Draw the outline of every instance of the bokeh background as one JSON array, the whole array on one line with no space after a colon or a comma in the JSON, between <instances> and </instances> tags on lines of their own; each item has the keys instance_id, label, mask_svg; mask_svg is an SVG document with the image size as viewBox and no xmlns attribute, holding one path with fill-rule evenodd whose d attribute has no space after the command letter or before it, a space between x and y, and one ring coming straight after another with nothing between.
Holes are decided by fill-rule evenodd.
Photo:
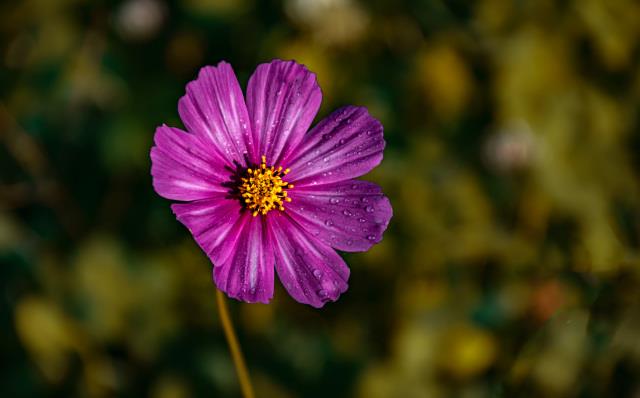
<instances>
[{"instance_id":1,"label":"bokeh background","mask_svg":"<svg viewBox=\"0 0 640 398\"><path fill-rule=\"evenodd\" d=\"M229 304L259 397L640 397L640 4L633 0L431 0L417 1L313 0L122 0L25 0L0 3L0 396L5 397L239 397L240 391L218 318L209 261L151 186L149 152L155 127L162 123L180 126L176 103L201 66L228 60L244 85L257 64L275 58L295 59L316 72L325 97L318 120L340 105L364 105L384 123L387 147L382 165L365 178L381 183L396 213L382 242L368 252L344 255L352 269L350 288L338 301L318 310L294 302L278 284L272 305Z\"/></svg>"}]
</instances>

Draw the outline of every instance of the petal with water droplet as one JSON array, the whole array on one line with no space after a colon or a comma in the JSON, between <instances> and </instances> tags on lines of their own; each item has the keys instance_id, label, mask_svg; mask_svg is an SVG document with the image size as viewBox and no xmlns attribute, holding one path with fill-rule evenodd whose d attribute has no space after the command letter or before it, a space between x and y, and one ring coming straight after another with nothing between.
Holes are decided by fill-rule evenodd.
<instances>
[{"instance_id":1,"label":"petal with water droplet","mask_svg":"<svg viewBox=\"0 0 640 398\"><path fill-rule=\"evenodd\" d=\"M247 106L253 129L254 141L259 143L259 155L266 155L272 164L282 164L282 160L300 142L310 126L321 104L322 96L315 74L309 71L305 66L292 61L275 60L271 62L259 65L249 81L247 88Z\"/></svg>"},{"instance_id":2,"label":"petal with water droplet","mask_svg":"<svg viewBox=\"0 0 640 398\"><path fill-rule=\"evenodd\" d=\"M388 200L377 185L366 181L353 180L339 183L309 187L304 187L290 191L291 202L287 204L286 213L308 231L321 231L317 238L337 249L347 251L363 251L368 249L374 244L380 241L392 215L392 210ZM361 201L363 197L367 198L366 202ZM309 214L313 214L318 217L310 217Z\"/></svg>"},{"instance_id":3,"label":"petal with water droplet","mask_svg":"<svg viewBox=\"0 0 640 398\"><path fill-rule=\"evenodd\" d=\"M252 135L248 124L249 120L247 109L242 92L232 67L226 62L221 62L216 66L204 66L199 73L197 79L187 84L186 93L179 101L178 110L181 118L188 131L202 137L211 143L211 149L226 160L228 167L234 167L236 163L245 166L244 152L255 153Z\"/></svg>"},{"instance_id":4,"label":"petal with water droplet","mask_svg":"<svg viewBox=\"0 0 640 398\"><path fill-rule=\"evenodd\" d=\"M297 186L310 185L311 181L315 181L319 184L325 184L344 181L361 176L369 171L379 164L382 159L382 154L385 144L382 125L367 112L366 108L349 106L333 113L323 120L307 134L301 143L285 161L290 169L289 180ZM367 135L365 131L373 131L375 134ZM330 139L322 139L330 134Z\"/></svg>"},{"instance_id":5,"label":"petal with water droplet","mask_svg":"<svg viewBox=\"0 0 640 398\"><path fill-rule=\"evenodd\" d=\"M298 301L319 308L329 301L335 301L348 287L349 269L344 261L333 249L311 236L295 222L281 212L271 218L270 228L272 236L272 243L276 261L276 270L281 281L291 296Z\"/></svg>"}]
</instances>

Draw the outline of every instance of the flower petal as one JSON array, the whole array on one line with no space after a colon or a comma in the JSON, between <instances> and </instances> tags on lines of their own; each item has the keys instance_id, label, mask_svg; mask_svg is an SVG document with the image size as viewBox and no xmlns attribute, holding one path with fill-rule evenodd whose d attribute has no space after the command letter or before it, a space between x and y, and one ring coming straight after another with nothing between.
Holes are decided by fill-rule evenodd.
<instances>
[{"instance_id":1,"label":"flower petal","mask_svg":"<svg viewBox=\"0 0 640 398\"><path fill-rule=\"evenodd\" d=\"M265 155L271 164L280 164L281 159L288 155L293 148L299 143L309 128L321 104L322 96L320 89L316 81L316 76L304 66L293 61L274 60L270 63L259 65L249 80L247 90L247 106L251 120L254 137L254 142L259 142L259 155ZM252 162L257 163L260 158L254 158Z\"/></svg>"},{"instance_id":2,"label":"flower petal","mask_svg":"<svg viewBox=\"0 0 640 398\"><path fill-rule=\"evenodd\" d=\"M243 225L242 213L239 203L235 200L226 199L224 193L217 193L213 198L195 201L188 203L173 204L171 207L178 220L189 229L198 244L208 256L215 265L224 261L233 253L238 236L237 232Z\"/></svg>"},{"instance_id":3,"label":"flower petal","mask_svg":"<svg viewBox=\"0 0 640 398\"><path fill-rule=\"evenodd\" d=\"M223 194L211 199L172 205L172 209L179 220L190 230L198 244L208 256L214 265L213 276L217 287L231 297L248 302L269 302L273 295L274 279L274 264L273 255L262 217L252 217L249 212L243 211L236 200L226 199Z\"/></svg>"},{"instance_id":4,"label":"flower petal","mask_svg":"<svg viewBox=\"0 0 640 398\"><path fill-rule=\"evenodd\" d=\"M312 237L298 224L283 213L276 213L269 218L276 268L279 277L285 288L293 298L300 302L320 308L328 301L335 301L348 287L347 283L350 271L343 259L330 247Z\"/></svg>"},{"instance_id":5,"label":"flower petal","mask_svg":"<svg viewBox=\"0 0 640 398\"><path fill-rule=\"evenodd\" d=\"M248 212L243 212L238 229L236 233L237 239L233 244L233 251L226 259L216 262L214 268L214 280L217 287L229 296L245 302L255 302L268 303L273 296L274 284L274 257L267 230L265 217L254 217Z\"/></svg>"},{"instance_id":6,"label":"flower petal","mask_svg":"<svg viewBox=\"0 0 640 398\"><path fill-rule=\"evenodd\" d=\"M326 244L337 249L350 252L367 250L373 245L380 241L392 215L392 210L389 200L383 194L379 186L371 182L355 180L325 185L296 188L288 191L292 201L286 204L286 209L289 215L312 235Z\"/></svg>"},{"instance_id":7,"label":"flower petal","mask_svg":"<svg viewBox=\"0 0 640 398\"><path fill-rule=\"evenodd\" d=\"M156 146L152 147L150 155L152 162L151 173L153 177L153 186L158 194L168 199L188 201L208 198L217 192L224 192L228 189L221 185L230 174L224 167L224 161L207 148L211 145L205 142L199 137L181 130L164 125L157 128L154 138Z\"/></svg>"},{"instance_id":8,"label":"flower petal","mask_svg":"<svg viewBox=\"0 0 640 398\"><path fill-rule=\"evenodd\" d=\"M291 169L288 179L297 186L313 184L325 184L347 180L358 177L368 172L381 162L385 145L382 126L379 121L369 115L366 108L360 107L348 106L339 109L323 120L307 134L302 144L293 151L295 155L289 162L288 158L282 163Z\"/></svg>"},{"instance_id":9,"label":"flower petal","mask_svg":"<svg viewBox=\"0 0 640 398\"><path fill-rule=\"evenodd\" d=\"M178 105L179 114L188 131L197 135L204 137L214 144L213 148L221 157L227 161L227 165L233 167L237 161L241 166L246 166L246 157L252 156L254 150L253 137L251 133L248 114L241 89L233 70L227 62L220 62L216 67L208 66L201 68L197 79L187 84L186 95L181 98Z\"/></svg>"}]
</instances>

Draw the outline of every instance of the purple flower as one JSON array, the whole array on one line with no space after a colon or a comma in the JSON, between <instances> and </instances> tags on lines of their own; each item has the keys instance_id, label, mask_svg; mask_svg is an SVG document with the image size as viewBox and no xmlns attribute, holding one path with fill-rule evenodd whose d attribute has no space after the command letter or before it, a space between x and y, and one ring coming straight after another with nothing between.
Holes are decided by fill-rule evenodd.
<instances>
[{"instance_id":1,"label":"purple flower","mask_svg":"<svg viewBox=\"0 0 640 398\"><path fill-rule=\"evenodd\" d=\"M270 302L274 288L274 268L287 291L299 302L321 307L328 301L334 301L348 288L349 268L334 249L353 252L366 250L380 241L392 215L390 203L376 184L354 179L372 170L382 159L385 144L382 125L362 107L346 106L334 112L309 131L310 126L320 106L322 94L315 77L305 66L289 61L276 60L258 66L248 83L246 102L233 70L227 62L202 68L197 79L189 83L177 107L187 132L164 125L157 128L151 153L153 184L157 193L165 198L183 202L171 205L175 215L190 231L214 264L213 278L217 287L231 297L248 302Z\"/></svg>"}]
</instances>

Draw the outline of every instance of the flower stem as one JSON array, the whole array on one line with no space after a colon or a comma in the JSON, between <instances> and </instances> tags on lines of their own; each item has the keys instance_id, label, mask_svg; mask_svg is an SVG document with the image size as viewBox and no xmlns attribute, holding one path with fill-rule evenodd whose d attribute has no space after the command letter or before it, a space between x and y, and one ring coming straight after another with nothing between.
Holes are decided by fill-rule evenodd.
<instances>
[{"instance_id":1,"label":"flower stem","mask_svg":"<svg viewBox=\"0 0 640 398\"><path fill-rule=\"evenodd\" d=\"M235 367L239 382L244 398L255 398L253 389L245 362L239 345L227 307L224 294L218 289L216 293L218 307L220 318L230 351Z\"/></svg>"}]
</instances>

